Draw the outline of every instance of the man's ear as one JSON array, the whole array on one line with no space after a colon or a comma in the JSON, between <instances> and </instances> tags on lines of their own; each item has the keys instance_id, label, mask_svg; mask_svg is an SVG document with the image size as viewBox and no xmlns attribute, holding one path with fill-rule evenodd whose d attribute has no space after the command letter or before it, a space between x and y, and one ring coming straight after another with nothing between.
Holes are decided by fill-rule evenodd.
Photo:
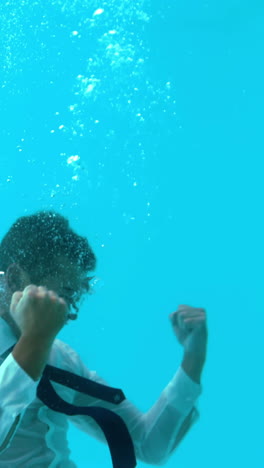
<instances>
[{"instance_id":1,"label":"man's ear","mask_svg":"<svg viewBox=\"0 0 264 468\"><path fill-rule=\"evenodd\" d=\"M21 268L19 264L14 263L14 264L9 265L9 266L6 272L6 280L8 288L12 291L12 293L16 291L23 291L26 286L30 284L30 278L26 271Z\"/></svg>"}]
</instances>

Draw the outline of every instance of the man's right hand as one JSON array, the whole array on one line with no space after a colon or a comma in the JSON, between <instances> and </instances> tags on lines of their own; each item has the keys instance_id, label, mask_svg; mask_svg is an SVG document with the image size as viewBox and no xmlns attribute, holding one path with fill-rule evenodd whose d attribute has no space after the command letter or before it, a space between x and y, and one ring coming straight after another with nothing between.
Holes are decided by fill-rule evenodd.
<instances>
[{"instance_id":1,"label":"man's right hand","mask_svg":"<svg viewBox=\"0 0 264 468\"><path fill-rule=\"evenodd\" d=\"M23 292L15 292L12 297L10 309L10 314L15 321L21 331L22 336L53 341L58 333L65 324L67 319L68 308L66 302L54 292L44 287L38 287L34 285L30 285L25 288Z\"/></svg>"}]
</instances>

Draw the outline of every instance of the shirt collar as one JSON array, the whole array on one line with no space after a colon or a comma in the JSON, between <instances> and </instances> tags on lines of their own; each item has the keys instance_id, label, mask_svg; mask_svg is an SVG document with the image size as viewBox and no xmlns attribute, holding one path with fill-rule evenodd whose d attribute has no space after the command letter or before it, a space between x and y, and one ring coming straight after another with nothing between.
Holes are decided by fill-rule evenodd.
<instances>
[{"instance_id":1,"label":"shirt collar","mask_svg":"<svg viewBox=\"0 0 264 468\"><path fill-rule=\"evenodd\" d=\"M18 340L8 323L1 317L0 318L0 356L3 354L10 348L17 343Z\"/></svg>"}]
</instances>

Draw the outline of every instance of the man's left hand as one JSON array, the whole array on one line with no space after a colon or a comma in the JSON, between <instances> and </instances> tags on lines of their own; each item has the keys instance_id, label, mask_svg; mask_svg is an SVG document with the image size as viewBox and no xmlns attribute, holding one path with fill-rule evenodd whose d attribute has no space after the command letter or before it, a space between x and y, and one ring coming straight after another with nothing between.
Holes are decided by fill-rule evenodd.
<instances>
[{"instance_id":1,"label":"man's left hand","mask_svg":"<svg viewBox=\"0 0 264 468\"><path fill-rule=\"evenodd\" d=\"M175 334L179 342L184 348L185 353L192 354L205 361L206 356L208 332L206 322L206 313L205 309L192 307L187 305L180 305L177 311L172 313L169 317Z\"/></svg>"}]
</instances>

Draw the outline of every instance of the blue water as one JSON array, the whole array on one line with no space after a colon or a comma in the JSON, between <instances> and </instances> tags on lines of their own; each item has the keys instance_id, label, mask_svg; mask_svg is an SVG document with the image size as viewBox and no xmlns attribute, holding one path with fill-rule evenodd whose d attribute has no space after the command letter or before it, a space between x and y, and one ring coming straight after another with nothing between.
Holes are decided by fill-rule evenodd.
<instances>
[{"instance_id":1,"label":"blue water","mask_svg":"<svg viewBox=\"0 0 264 468\"><path fill-rule=\"evenodd\" d=\"M88 367L95 370L111 385L123 389L127 397L144 412L150 409L181 363L183 351L172 332L168 315L182 303L207 310L209 336L207 360L202 377L203 393L199 400L200 420L190 431L167 464L168 468L263 467L263 311L263 116L264 100L263 85L264 7L262 1L142 0L80 0L20 1L10 0L0 4L0 119L1 153L0 157L1 237L19 216L51 208L67 216L75 230L88 238L98 258L97 275L100 279L95 294L86 301L77 321L62 330L58 337L77 350ZM109 468L111 464L108 448L71 427L69 437L72 458L80 467Z\"/></svg>"}]
</instances>

